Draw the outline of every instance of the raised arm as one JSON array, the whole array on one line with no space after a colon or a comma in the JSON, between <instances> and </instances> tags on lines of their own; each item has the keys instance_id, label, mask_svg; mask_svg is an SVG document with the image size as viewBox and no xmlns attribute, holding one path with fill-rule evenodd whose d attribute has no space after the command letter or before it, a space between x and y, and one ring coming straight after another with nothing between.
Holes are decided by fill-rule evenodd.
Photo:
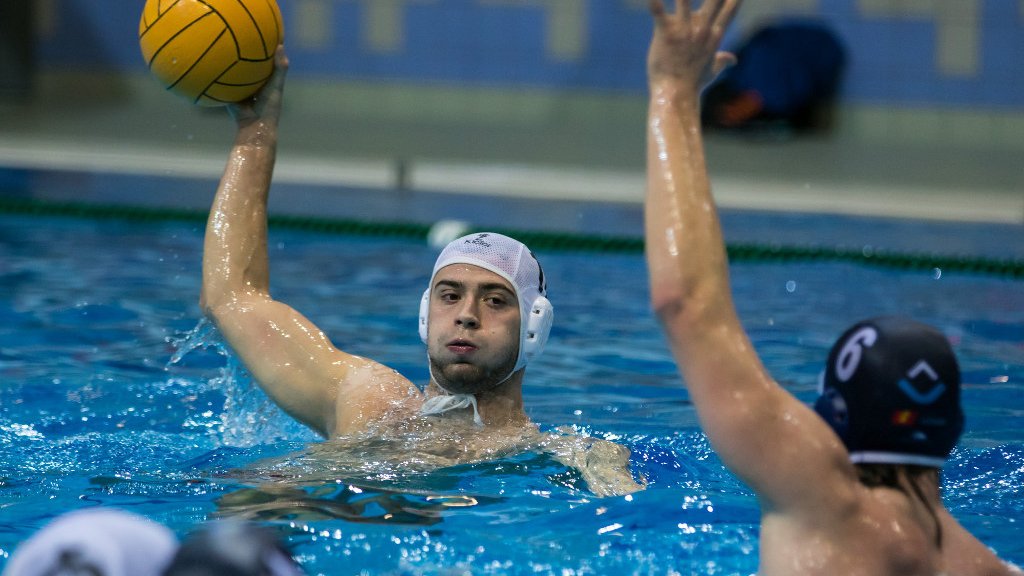
<instances>
[{"instance_id":1,"label":"raised arm","mask_svg":"<svg viewBox=\"0 0 1024 576\"><path fill-rule=\"evenodd\" d=\"M741 0L707 0L695 11L687 0L676 0L674 13L667 13L661 0L650 1L655 28L648 59L650 96L647 132L647 187L645 209L646 247L652 304L664 329L704 431L724 463L754 489L767 509L814 505L808 491L823 490L812 483L828 481L821 476L853 474L842 445L815 413L777 385L765 370L739 320L731 297L727 257L706 167L700 122L699 99L701 89L735 58L718 50L723 35ZM808 473L808 461L820 462L819 470Z\"/></svg>"},{"instance_id":2,"label":"raised arm","mask_svg":"<svg viewBox=\"0 0 1024 576\"><path fill-rule=\"evenodd\" d=\"M241 298L268 298L269 278L266 208L276 156L278 126L288 62L282 47L278 53L272 78L254 100L232 105L228 109L237 126L236 137L208 219L204 248L201 308L216 321L218 311Z\"/></svg>"},{"instance_id":3,"label":"raised arm","mask_svg":"<svg viewBox=\"0 0 1024 576\"><path fill-rule=\"evenodd\" d=\"M374 362L339 351L315 325L291 307L273 299L269 292L266 209L276 154L278 126L288 62L283 49L279 47L274 75L253 101L235 105L229 109L237 124L237 135L208 219L204 249L201 306L265 392L290 415L325 436L354 431L389 408L393 400L414 393L414 387L397 373Z\"/></svg>"}]
</instances>

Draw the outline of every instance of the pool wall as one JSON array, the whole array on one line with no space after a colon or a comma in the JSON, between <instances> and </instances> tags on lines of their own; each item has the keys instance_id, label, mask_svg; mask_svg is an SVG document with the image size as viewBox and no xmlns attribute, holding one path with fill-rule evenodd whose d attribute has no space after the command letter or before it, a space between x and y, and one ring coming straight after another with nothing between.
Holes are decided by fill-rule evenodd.
<instances>
[{"instance_id":1,"label":"pool wall","mask_svg":"<svg viewBox=\"0 0 1024 576\"><path fill-rule=\"evenodd\" d=\"M490 197L556 201L549 215L536 213L522 225L548 227L562 214L566 231L577 230L579 215L562 207L594 202L634 208L642 201L646 91L642 64L651 25L640 1L504 3L478 0L399 2L388 12L371 2L281 1L292 63L275 182L317 192L307 200L278 202L277 211L351 203L385 219L436 211L402 210L406 203L445 201L449 216L488 222ZM816 18L833 28L849 50L849 66L830 131L795 137L779 134L755 138L709 133L707 158L722 207L779 212L813 212L1024 224L1024 175L1018 165L1024 146L1024 44L1020 43L1024 8L1019 2L897 3L874 0L779 0L746 4L729 41L733 46L761 22L786 18ZM163 91L145 69L136 42L138 14L113 0L38 0L27 13L33 30L31 81L21 95L0 94L0 166L17 170L52 169L77 174L157 175L196 183L183 191L112 192L85 184L72 194L77 201L196 207L222 168L233 132L224 110L195 107ZM27 194L7 186L0 194Z\"/></svg>"}]
</instances>

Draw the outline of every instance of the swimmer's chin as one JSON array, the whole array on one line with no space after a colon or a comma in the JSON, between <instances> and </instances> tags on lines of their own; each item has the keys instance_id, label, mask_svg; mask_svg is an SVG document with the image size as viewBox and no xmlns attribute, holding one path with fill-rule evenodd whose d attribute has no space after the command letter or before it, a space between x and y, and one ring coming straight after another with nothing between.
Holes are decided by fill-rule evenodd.
<instances>
[{"instance_id":1,"label":"swimmer's chin","mask_svg":"<svg viewBox=\"0 0 1024 576\"><path fill-rule=\"evenodd\" d=\"M477 394L491 390L501 383L501 376L483 370L470 362L454 362L448 364L438 372L434 372L435 383L448 393L457 394Z\"/></svg>"}]
</instances>

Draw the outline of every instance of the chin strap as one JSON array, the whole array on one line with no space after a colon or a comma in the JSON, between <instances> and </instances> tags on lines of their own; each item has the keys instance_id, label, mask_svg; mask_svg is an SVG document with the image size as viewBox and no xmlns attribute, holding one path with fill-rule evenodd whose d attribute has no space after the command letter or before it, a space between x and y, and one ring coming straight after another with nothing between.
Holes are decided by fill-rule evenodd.
<instances>
[{"instance_id":1,"label":"chin strap","mask_svg":"<svg viewBox=\"0 0 1024 576\"><path fill-rule=\"evenodd\" d=\"M452 410L467 408L472 406L474 423L479 427L483 427L484 425L479 413L477 401L474 395L470 394L449 394L436 396L426 399L420 409L420 415L439 415Z\"/></svg>"},{"instance_id":2,"label":"chin strap","mask_svg":"<svg viewBox=\"0 0 1024 576\"><path fill-rule=\"evenodd\" d=\"M476 396L472 394L458 394L450 392L440 384L434 374L434 369L428 357L428 368L432 382L438 386L445 394L426 399L420 409L420 415L439 415L452 410L473 407L474 423L480 427L485 427L479 412ZM515 367L511 372L490 388L496 387L509 380L516 371Z\"/></svg>"}]
</instances>

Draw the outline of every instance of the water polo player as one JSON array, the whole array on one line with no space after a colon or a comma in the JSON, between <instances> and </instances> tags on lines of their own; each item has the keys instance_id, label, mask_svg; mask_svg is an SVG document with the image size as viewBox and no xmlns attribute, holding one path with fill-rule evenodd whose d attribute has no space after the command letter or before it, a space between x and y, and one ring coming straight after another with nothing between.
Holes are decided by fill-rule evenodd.
<instances>
[{"instance_id":1,"label":"water polo player","mask_svg":"<svg viewBox=\"0 0 1024 576\"><path fill-rule=\"evenodd\" d=\"M267 202L276 152L278 126L287 61L282 47L278 52L274 76L254 101L230 107L237 126L236 139L209 216L204 249L201 307L267 395L292 416L327 438L372 434L400 425L406 428L420 424L444 428L422 436L435 439L451 465L542 446L564 462L592 460L553 447L556 443L543 440L523 409L522 386L526 365L543 350L553 316L539 263L522 243L498 234L474 234L453 241L440 254L420 306L420 333L427 345L431 379L424 392L398 372L375 361L341 351L306 316L270 296L267 245ZM589 446L601 446L600 454L612 455L603 466L580 470L592 491L599 494L623 493L639 489L628 472L628 451L618 446L613 451L596 439Z\"/></svg>"},{"instance_id":2,"label":"water polo player","mask_svg":"<svg viewBox=\"0 0 1024 576\"><path fill-rule=\"evenodd\" d=\"M816 412L783 389L767 373L740 322L731 298L727 259L705 165L699 106L700 90L735 58L717 50L740 0L706 0L695 10L688 0L676 0L674 13L667 12L662 0L650 0L655 27L648 57L649 100L645 229L652 304L662 324L705 433L725 464L756 492L761 509L760 575L968 575L1017 573L969 533L948 513L941 500L939 471L964 426L959 401L959 373L950 345L937 330L906 319L880 318L857 324L840 338L829 357Z\"/></svg>"}]
</instances>

